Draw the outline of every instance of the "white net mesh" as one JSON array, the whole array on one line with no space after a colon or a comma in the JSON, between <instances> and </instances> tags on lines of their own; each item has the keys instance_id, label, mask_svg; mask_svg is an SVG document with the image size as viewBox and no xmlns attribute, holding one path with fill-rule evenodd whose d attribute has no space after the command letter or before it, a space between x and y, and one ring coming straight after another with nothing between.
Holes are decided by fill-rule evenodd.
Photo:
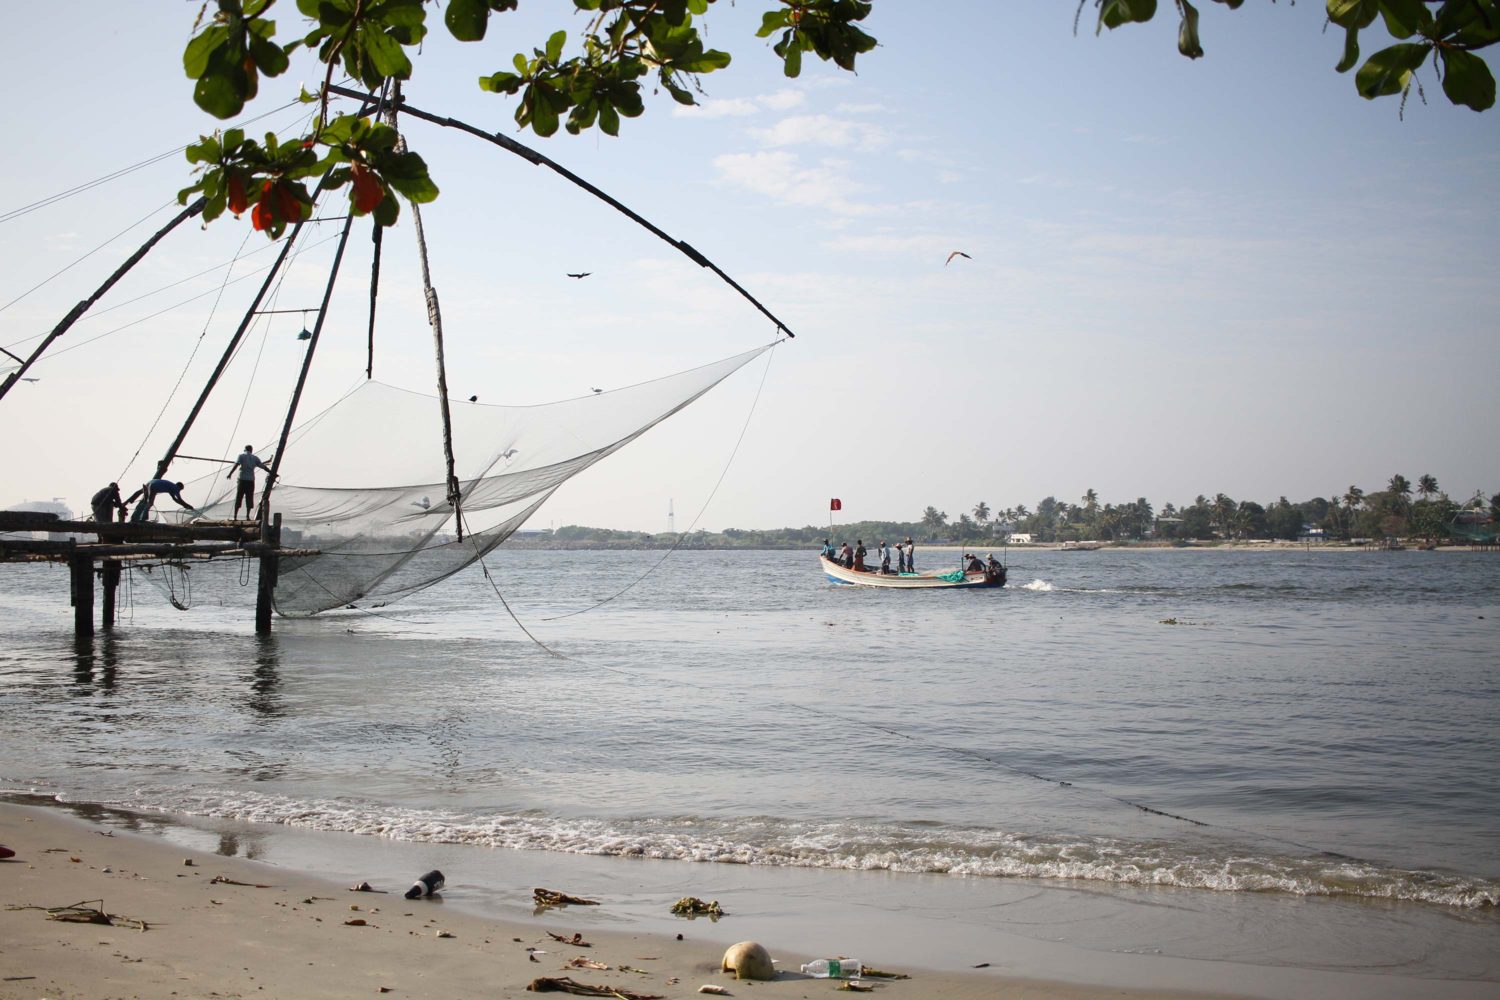
<instances>
[{"instance_id":1,"label":"white net mesh","mask_svg":"<svg viewBox=\"0 0 1500 1000\"><path fill-rule=\"evenodd\" d=\"M509 406L450 401L456 473L460 481L464 531L460 542L447 493L438 398L368 381L293 432L272 495L272 508L283 515L282 547L316 549L316 555L283 558L274 603L282 615L301 617L358 602L389 602L430 585L468 566L509 537L559 486L690 403L774 345L769 344L705 366L619 390L537 406ZM196 481L187 494L214 498L194 515L215 519L231 517L235 483L216 474Z\"/></svg>"}]
</instances>

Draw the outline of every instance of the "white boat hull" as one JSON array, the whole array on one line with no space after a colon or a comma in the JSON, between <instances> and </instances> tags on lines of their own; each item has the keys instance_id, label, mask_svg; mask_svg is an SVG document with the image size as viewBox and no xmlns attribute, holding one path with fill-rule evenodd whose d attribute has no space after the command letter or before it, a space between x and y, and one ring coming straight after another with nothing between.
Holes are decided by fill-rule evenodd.
<instances>
[{"instance_id":1,"label":"white boat hull","mask_svg":"<svg viewBox=\"0 0 1500 1000\"><path fill-rule=\"evenodd\" d=\"M945 579L937 570L914 574L883 574L878 571L855 571L821 556L820 561L823 571L830 581L841 584L899 589L928 589L1003 586L1003 580L996 581L983 571L967 573L959 580Z\"/></svg>"}]
</instances>

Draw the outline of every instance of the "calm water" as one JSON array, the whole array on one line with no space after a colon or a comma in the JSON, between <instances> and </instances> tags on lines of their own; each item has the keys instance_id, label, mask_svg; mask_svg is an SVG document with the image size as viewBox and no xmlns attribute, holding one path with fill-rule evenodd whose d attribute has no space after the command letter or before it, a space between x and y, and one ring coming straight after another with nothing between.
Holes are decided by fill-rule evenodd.
<instances>
[{"instance_id":1,"label":"calm water","mask_svg":"<svg viewBox=\"0 0 1500 1000\"><path fill-rule=\"evenodd\" d=\"M490 558L491 572L519 618L557 657L521 633L481 573L469 571L400 605L279 623L268 640L250 635L253 583L237 565L198 568L171 589L191 610L172 610L155 575L132 575L133 604L116 633L74 646L65 570L0 566L0 786L16 791L197 816L234 817L407 840L761 864L1129 883L1390 900L1493 920L1500 897L1500 558L1493 553L1209 552L1012 552L1009 589L981 592L896 593L833 587L818 575L813 552L676 553L631 591L593 612L550 621L613 594L658 561L660 553L501 552Z\"/></svg>"}]
</instances>

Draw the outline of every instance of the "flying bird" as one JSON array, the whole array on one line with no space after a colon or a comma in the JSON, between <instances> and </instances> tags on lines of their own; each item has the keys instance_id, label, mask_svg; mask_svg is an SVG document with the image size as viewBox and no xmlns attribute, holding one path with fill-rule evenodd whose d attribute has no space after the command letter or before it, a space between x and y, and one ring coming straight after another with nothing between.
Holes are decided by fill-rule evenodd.
<instances>
[{"instance_id":1,"label":"flying bird","mask_svg":"<svg viewBox=\"0 0 1500 1000\"><path fill-rule=\"evenodd\" d=\"M972 259L970 255L964 252L956 250L950 253L945 261L945 267L949 263L956 257L962 257L966 259Z\"/></svg>"},{"instance_id":2,"label":"flying bird","mask_svg":"<svg viewBox=\"0 0 1500 1000\"><path fill-rule=\"evenodd\" d=\"M582 272L580 273L567 273L568 278L581 279L591 275L592 272Z\"/></svg>"},{"instance_id":3,"label":"flying bird","mask_svg":"<svg viewBox=\"0 0 1500 1000\"><path fill-rule=\"evenodd\" d=\"M471 403L476 402L478 398L477 395L471 395L468 399Z\"/></svg>"},{"instance_id":4,"label":"flying bird","mask_svg":"<svg viewBox=\"0 0 1500 1000\"><path fill-rule=\"evenodd\" d=\"M604 390L597 388L592 388L592 392L596 394L601 394Z\"/></svg>"}]
</instances>

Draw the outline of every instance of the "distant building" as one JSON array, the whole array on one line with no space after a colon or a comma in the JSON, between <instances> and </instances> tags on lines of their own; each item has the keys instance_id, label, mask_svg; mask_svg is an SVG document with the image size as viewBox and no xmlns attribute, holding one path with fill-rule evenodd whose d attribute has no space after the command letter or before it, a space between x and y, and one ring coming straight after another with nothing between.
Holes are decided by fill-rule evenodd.
<instances>
[{"instance_id":1,"label":"distant building","mask_svg":"<svg viewBox=\"0 0 1500 1000\"><path fill-rule=\"evenodd\" d=\"M1298 540L1303 541L1323 541L1327 537L1324 528L1304 523L1298 536Z\"/></svg>"},{"instance_id":2,"label":"distant building","mask_svg":"<svg viewBox=\"0 0 1500 1000\"><path fill-rule=\"evenodd\" d=\"M1014 533L1008 536L1009 544L1025 545L1034 543L1031 533Z\"/></svg>"}]
</instances>

